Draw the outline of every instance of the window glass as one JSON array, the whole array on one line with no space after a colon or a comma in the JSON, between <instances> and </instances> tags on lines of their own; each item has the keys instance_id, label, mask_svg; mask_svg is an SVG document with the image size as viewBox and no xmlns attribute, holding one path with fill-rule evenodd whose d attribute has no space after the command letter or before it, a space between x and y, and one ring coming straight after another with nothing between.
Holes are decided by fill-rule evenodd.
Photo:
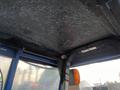
<instances>
[{"instance_id":1,"label":"window glass","mask_svg":"<svg viewBox=\"0 0 120 90\"><path fill-rule=\"evenodd\" d=\"M6 57L2 56L0 56L0 68L1 72L3 75L3 86L4 86L7 76L11 62L12 61L11 58Z\"/></svg>"},{"instance_id":2,"label":"window glass","mask_svg":"<svg viewBox=\"0 0 120 90\"><path fill-rule=\"evenodd\" d=\"M19 62L16 73L13 84L12 90L58 90L59 82L60 78L59 77L59 73L57 69L52 67L51 67L43 66L47 68L45 69L41 67L44 67L41 65L39 65L39 66L35 64L27 63L28 62L19 61Z\"/></svg>"},{"instance_id":3,"label":"window glass","mask_svg":"<svg viewBox=\"0 0 120 90\"><path fill-rule=\"evenodd\" d=\"M116 60L115 60L99 63L91 64L78 67L77 66L78 71L79 69L81 81L80 86L80 90L120 90L120 59Z\"/></svg>"}]
</instances>

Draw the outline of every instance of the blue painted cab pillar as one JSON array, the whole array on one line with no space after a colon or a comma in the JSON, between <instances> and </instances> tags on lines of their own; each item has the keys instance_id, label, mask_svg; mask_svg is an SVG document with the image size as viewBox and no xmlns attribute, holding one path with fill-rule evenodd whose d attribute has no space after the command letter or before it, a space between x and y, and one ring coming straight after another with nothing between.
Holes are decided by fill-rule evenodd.
<instances>
[{"instance_id":1,"label":"blue painted cab pillar","mask_svg":"<svg viewBox=\"0 0 120 90\"><path fill-rule=\"evenodd\" d=\"M11 65L9 70L8 74L5 85L4 90L11 90L14 78L17 67L20 57L23 53L23 50L19 50L16 54L12 59Z\"/></svg>"}]
</instances>

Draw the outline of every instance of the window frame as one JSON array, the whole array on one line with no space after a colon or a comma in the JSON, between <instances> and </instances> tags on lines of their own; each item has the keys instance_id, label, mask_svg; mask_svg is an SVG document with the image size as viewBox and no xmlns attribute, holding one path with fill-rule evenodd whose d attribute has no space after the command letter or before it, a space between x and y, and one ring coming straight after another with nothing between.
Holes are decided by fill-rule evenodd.
<instances>
[{"instance_id":1,"label":"window frame","mask_svg":"<svg viewBox=\"0 0 120 90\"><path fill-rule=\"evenodd\" d=\"M13 81L14 79L15 74L19 60L24 60L28 62L30 62L48 65L55 67L58 67L58 63L56 59L51 58L41 55L36 54L31 52L27 52L22 49L18 49L11 47L8 45L7 45L0 43L0 55L7 57L12 58L12 61L9 69L8 74L4 88L4 90L11 90ZM112 59L120 58L120 56L118 55L109 59L108 58L104 58L104 62L105 61L108 61ZM92 61L90 61L90 63L100 62L100 61L96 60L94 60ZM81 63L81 65L86 65L89 63L87 62L83 63L85 64ZM96 62L92 62L94 61L95 61ZM61 82L60 85L61 87ZM103 62L102 60L101 63L102 62Z\"/></svg>"},{"instance_id":2,"label":"window frame","mask_svg":"<svg viewBox=\"0 0 120 90\"><path fill-rule=\"evenodd\" d=\"M22 49L17 49L16 51L16 49L1 43L0 44L0 55L7 57L12 58L11 64L9 69L5 85L3 89L6 90L11 90L12 86L16 71L19 60L27 61L28 62L43 64L55 67L59 66L57 64L57 60L55 59L50 58L42 55L38 55L34 53L28 52L26 52Z\"/></svg>"}]
</instances>

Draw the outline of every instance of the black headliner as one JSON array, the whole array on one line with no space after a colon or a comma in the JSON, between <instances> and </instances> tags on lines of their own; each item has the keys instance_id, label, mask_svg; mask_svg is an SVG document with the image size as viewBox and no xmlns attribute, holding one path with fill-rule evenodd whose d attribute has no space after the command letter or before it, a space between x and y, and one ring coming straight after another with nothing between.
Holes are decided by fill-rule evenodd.
<instances>
[{"instance_id":1,"label":"black headliner","mask_svg":"<svg viewBox=\"0 0 120 90\"><path fill-rule=\"evenodd\" d=\"M54 55L57 55L57 53L63 53L66 51L86 44L97 40L102 39L111 35L112 34L108 31L112 31L112 28L105 22L103 17L92 11L88 9L88 7L83 4L80 0L0 0L0 32L4 32L6 34L10 35L10 37L4 39L8 40L12 40L10 42L13 40L17 41L17 45L21 44L27 46L24 48L33 48L35 52L35 50L47 52L52 51L54 51ZM20 39L21 41L24 40L22 43L18 41ZM14 40L16 39L14 38L20 38L18 39Z\"/></svg>"}]
</instances>

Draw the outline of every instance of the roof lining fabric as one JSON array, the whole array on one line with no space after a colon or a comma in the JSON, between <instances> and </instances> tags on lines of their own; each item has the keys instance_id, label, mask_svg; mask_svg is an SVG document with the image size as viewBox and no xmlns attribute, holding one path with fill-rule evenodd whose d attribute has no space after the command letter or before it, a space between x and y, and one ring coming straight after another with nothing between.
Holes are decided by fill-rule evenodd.
<instances>
[{"instance_id":1,"label":"roof lining fabric","mask_svg":"<svg viewBox=\"0 0 120 90\"><path fill-rule=\"evenodd\" d=\"M111 34L107 31L112 29L102 20L100 16L99 17L95 15L96 14L92 12L78 0L10 0L12 1L6 0L1 0L0 3L0 32L4 32L16 37L16 36L29 42L32 43L39 45L39 47L47 48L53 50L54 50L60 53L70 49L73 48L83 45L96 40L109 36Z\"/></svg>"}]
</instances>

